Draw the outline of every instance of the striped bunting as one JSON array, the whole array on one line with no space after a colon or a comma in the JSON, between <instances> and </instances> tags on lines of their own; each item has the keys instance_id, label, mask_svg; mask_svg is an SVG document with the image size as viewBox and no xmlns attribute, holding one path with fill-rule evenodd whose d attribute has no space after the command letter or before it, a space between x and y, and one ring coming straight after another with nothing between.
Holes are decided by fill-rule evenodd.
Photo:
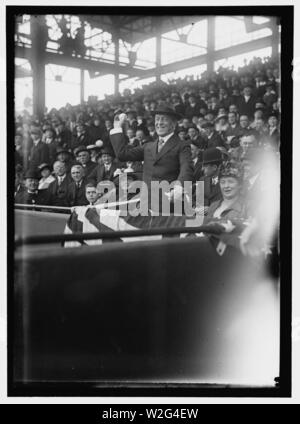
<instances>
[{"instance_id":1,"label":"striped bunting","mask_svg":"<svg viewBox=\"0 0 300 424\"><path fill-rule=\"evenodd\" d=\"M83 233L122 231L156 228L169 228L189 226L200 226L204 217L199 217L200 221L187 220L185 216L133 216L120 216L121 210L103 208L103 207L95 206L79 206L74 208L67 222L64 233L66 234ZM64 247L77 247L83 245L98 245L112 240L104 239L105 240L98 239L96 240L85 240L84 242L70 241L64 243ZM120 239L114 239L111 241L119 241L130 242L148 240L159 240L165 236L159 235L153 236L147 236L127 237ZM171 237L186 237L185 233L180 235L174 235Z\"/></svg>"}]
</instances>

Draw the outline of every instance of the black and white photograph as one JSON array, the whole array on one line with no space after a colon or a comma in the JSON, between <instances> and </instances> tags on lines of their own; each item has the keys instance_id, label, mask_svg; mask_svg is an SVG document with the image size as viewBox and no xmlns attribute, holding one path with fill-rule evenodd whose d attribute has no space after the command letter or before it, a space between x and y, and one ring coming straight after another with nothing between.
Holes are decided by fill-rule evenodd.
<instances>
[{"instance_id":1,"label":"black and white photograph","mask_svg":"<svg viewBox=\"0 0 300 424\"><path fill-rule=\"evenodd\" d=\"M293 77L294 10L292 5L220 6L177 6L146 7L81 5L6 5L7 194L8 262L7 306L7 397L101 397L106 396L290 398L292 393L291 355L292 347L292 178L293 144L293 93Z\"/></svg>"}]
</instances>

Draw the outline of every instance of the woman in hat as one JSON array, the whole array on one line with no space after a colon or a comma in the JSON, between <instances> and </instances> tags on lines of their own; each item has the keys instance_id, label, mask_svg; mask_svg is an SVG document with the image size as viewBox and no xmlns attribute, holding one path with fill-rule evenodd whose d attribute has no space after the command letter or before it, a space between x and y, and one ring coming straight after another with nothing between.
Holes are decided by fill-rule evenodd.
<instances>
[{"instance_id":1,"label":"woman in hat","mask_svg":"<svg viewBox=\"0 0 300 424\"><path fill-rule=\"evenodd\" d=\"M41 177L39 181L38 190L43 190L47 189L52 182L56 180L55 179L52 175L51 172L51 168L49 164L45 163L43 163L38 167Z\"/></svg>"},{"instance_id":2,"label":"woman in hat","mask_svg":"<svg viewBox=\"0 0 300 424\"><path fill-rule=\"evenodd\" d=\"M222 198L218 201L211 203L204 221L206 223L224 220L246 219L246 209L242 195L243 181L243 174L241 166L237 163L227 162L221 167L219 174L219 182Z\"/></svg>"}]
</instances>

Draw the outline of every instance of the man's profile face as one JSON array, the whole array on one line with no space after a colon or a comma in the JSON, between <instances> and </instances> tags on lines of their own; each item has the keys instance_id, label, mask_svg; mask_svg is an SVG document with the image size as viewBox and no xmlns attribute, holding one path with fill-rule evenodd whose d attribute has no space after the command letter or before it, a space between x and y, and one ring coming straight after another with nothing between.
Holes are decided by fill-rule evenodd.
<instances>
[{"instance_id":1,"label":"man's profile face","mask_svg":"<svg viewBox=\"0 0 300 424\"><path fill-rule=\"evenodd\" d=\"M194 159L198 157L199 151L200 149L196 146L193 144L191 144L191 149L192 159Z\"/></svg>"},{"instance_id":2,"label":"man's profile face","mask_svg":"<svg viewBox=\"0 0 300 424\"><path fill-rule=\"evenodd\" d=\"M82 179L84 175L84 171L82 167L80 166L73 166L71 170L71 175L72 179L76 182L80 182Z\"/></svg>"},{"instance_id":3,"label":"man's profile face","mask_svg":"<svg viewBox=\"0 0 300 424\"><path fill-rule=\"evenodd\" d=\"M30 191L34 191L37 190L38 186L38 179L32 178L26 178L25 183L26 188Z\"/></svg>"},{"instance_id":4,"label":"man's profile face","mask_svg":"<svg viewBox=\"0 0 300 424\"><path fill-rule=\"evenodd\" d=\"M98 197L98 193L97 192L96 187L86 187L86 197L88 202L92 204L94 204Z\"/></svg>"},{"instance_id":5,"label":"man's profile face","mask_svg":"<svg viewBox=\"0 0 300 424\"><path fill-rule=\"evenodd\" d=\"M192 139L196 137L197 137L197 130L196 132L195 128L189 128L188 133L189 137Z\"/></svg>"},{"instance_id":6,"label":"man's profile face","mask_svg":"<svg viewBox=\"0 0 300 424\"><path fill-rule=\"evenodd\" d=\"M155 117L155 128L158 135L158 136L162 137L166 136L170 134L175 130L176 124L175 119L168 115L160 114L156 114Z\"/></svg>"}]
</instances>

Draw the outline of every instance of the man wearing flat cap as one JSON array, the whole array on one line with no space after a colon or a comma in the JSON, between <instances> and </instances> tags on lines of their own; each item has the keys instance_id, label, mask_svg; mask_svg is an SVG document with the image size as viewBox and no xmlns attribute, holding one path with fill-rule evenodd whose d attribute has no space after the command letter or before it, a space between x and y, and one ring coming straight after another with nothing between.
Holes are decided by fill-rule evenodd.
<instances>
[{"instance_id":1,"label":"man wearing flat cap","mask_svg":"<svg viewBox=\"0 0 300 424\"><path fill-rule=\"evenodd\" d=\"M38 190L39 180L39 172L32 170L28 170L25 175L25 188L21 191L16 194L15 199L15 204L41 205L49 205L49 195L48 190Z\"/></svg>"},{"instance_id":2,"label":"man wearing flat cap","mask_svg":"<svg viewBox=\"0 0 300 424\"><path fill-rule=\"evenodd\" d=\"M168 195L169 200L172 204L174 200L182 199L183 185L185 181L193 181L193 167L191 155L191 149L188 142L182 142L176 134L177 121L181 118L169 104L162 103L153 113L155 117L155 128L159 139L134 148L126 145L126 140L123 131L123 127L126 122L126 116L116 117L114 123L114 128L110 132L110 136L111 142L117 157L121 162L132 161L144 161L143 172L143 180L148 189L148 193L143 189L141 193L141 205L148 200L148 208L157 213L161 213L161 208L162 202L151 202L151 183L155 181L158 183L164 181L170 183L178 181L174 188Z\"/></svg>"}]
</instances>

